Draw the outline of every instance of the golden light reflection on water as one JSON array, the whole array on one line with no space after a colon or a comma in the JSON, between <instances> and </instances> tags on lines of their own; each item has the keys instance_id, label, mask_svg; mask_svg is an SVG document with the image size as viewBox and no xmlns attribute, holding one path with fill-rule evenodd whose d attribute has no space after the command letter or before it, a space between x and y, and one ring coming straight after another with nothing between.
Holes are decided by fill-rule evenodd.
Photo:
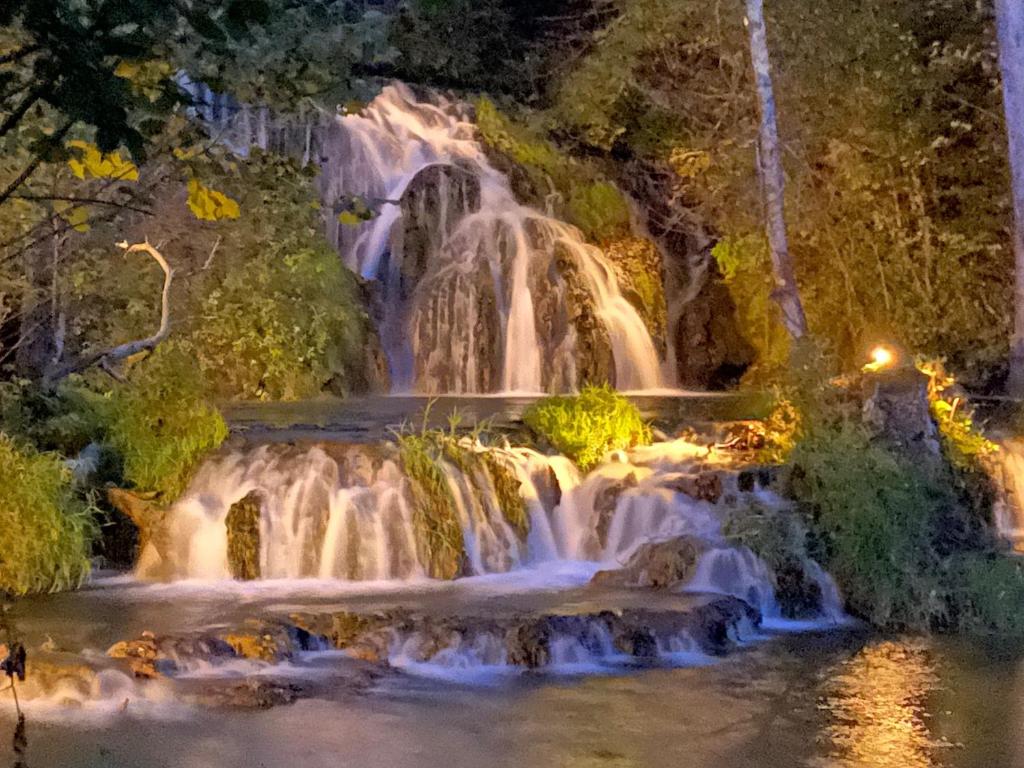
<instances>
[{"instance_id":1,"label":"golden light reflection on water","mask_svg":"<svg viewBox=\"0 0 1024 768\"><path fill-rule=\"evenodd\" d=\"M845 661L834 674L819 707L826 711L829 723L824 732L825 750L829 756L818 765L839 768L935 768L935 748L941 746L931 736L925 720L926 697L940 686L934 664L927 648L922 642L876 642L864 647L857 655Z\"/></svg>"}]
</instances>

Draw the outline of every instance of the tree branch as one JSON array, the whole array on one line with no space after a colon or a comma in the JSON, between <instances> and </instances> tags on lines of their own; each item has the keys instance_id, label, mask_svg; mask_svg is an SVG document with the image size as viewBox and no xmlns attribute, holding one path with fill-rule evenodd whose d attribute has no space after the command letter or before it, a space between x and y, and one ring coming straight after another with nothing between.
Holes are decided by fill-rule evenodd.
<instances>
[{"instance_id":1,"label":"tree branch","mask_svg":"<svg viewBox=\"0 0 1024 768\"><path fill-rule=\"evenodd\" d=\"M0 206L10 198L17 189L29 179L42 163L44 159L43 155L40 151L26 167L0 194ZM59 143L72 127L72 122L68 121L50 137L49 142L51 146Z\"/></svg>"},{"instance_id":2,"label":"tree branch","mask_svg":"<svg viewBox=\"0 0 1024 768\"><path fill-rule=\"evenodd\" d=\"M152 336L123 344L110 349L92 353L67 364L55 371L47 374L45 383L52 384L72 374L89 368L99 363L106 371L112 362L123 360L144 351L150 351L167 338L170 331L170 292L174 271L160 252L147 241L133 245L123 242L117 245L129 253L144 252L154 259L164 272L164 280L161 298L161 315L159 328Z\"/></svg>"},{"instance_id":3,"label":"tree branch","mask_svg":"<svg viewBox=\"0 0 1024 768\"><path fill-rule=\"evenodd\" d=\"M93 204L123 209L146 215L153 215L152 211L148 209L135 206L130 204L90 197L67 196L53 195L26 195L17 194L10 196L14 199L17 199L36 202L45 202L56 201L73 203L78 204Z\"/></svg>"}]
</instances>

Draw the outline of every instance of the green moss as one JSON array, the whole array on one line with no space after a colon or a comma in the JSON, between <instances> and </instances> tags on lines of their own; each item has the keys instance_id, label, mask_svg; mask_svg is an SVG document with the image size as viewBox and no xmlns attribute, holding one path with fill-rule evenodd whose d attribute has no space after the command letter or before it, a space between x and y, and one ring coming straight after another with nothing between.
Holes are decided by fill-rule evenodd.
<instances>
[{"instance_id":1,"label":"green moss","mask_svg":"<svg viewBox=\"0 0 1024 768\"><path fill-rule=\"evenodd\" d=\"M530 531L530 521L526 504L521 493L521 484L515 472L506 461L491 451L483 451L479 457L489 477L505 520L524 541Z\"/></svg>"},{"instance_id":2,"label":"green moss","mask_svg":"<svg viewBox=\"0 0 1024 768\"><path fill-rule=\"evenodd\" d=\"M425 564L428 575L433 578L452 579L458 576L462 570L465 548L455 500L440 464L441 450L429 435L404 434L397 436L402 467L410 483L413 505L413 520L417 530L416 538L421 562Z\"/></svg>"},{"instance_id":3,"label":"green moss","mask_svg":"<svg viewBox=\"0 0 1024 768\"><path fill-rule=\"evenodd\" d=\"M260 578L260 537L261 497L255 490L232 505L226 518L228 561L232 577L241 580L254 580Z\"/></svg>"},{"instance_id":4,"label":"green moss","mask_svg":"<svg viewBox=\"0 0 1024 768\"><path fill-rule=\"evenodd\" d=\"M643 420L638 409L626 398L608 386L588 386L578 396L562 396L545 398L530 407L524 415L524 421L533 432L587 471L597 465L608 451L628 448L649 442L651 438L650 428Z\"/></svg>"},{"instance_id":5,"label":"green moss","mask_svg":"<svg viewBox=\"0 0 1024 768\"><path fill-rule=\"evenodd\" d=\"M70 473L59 457L16 445L10 437L0 432L0 518L4 531L0 552L0 590L17 595L74 588L88 576L90 543L95 530L90 508L73 490Z\"/></svg>"},{"instance_id":6,"label":"green moss","mask_svg":"<svg viewBox=\"0 0 1024 768\"><path fill-rule=\"evenodd\" d=\"M618 188L605 180L573 185L569 191L568 204L568 212L570 220L590 237L598 242L604 242L628 232L630 227L630 212L627 202Z\"/></svg>"},{"instance_id":7,"label":"green moss","mask_svg":"<svg viewBox=\"0 0 1024 768\"><path fill-rule=\"evenodd\" d=\"M180 344L162 344L149 359L140 363L128 382L114 390L109 407L108 442L123 458L124 478L139 491L159 493L162 503L170 503L183 492L204 456L219 446L227 436L227 427L220 413L205 401L201 375L192 356Z\"/></svg>"},{"instance_id":8,"label":"green moss","mask_svg":"<svg viewBox=\"0 0 1024 768\"><path fill-rule=\"evenodd\" d=\"M594 164L577 160L562 152L539 133L512 121L498 110L494 103L482 97L476 103L476 119L480 138L484 145L506 158L526 179L530 202L543 206L554 192L556 211L560 217L576 226L593 242L602 243L628 234L630 229L630 211L628 203L618 188L603 178Z\"/></svg>"}]
</instances>

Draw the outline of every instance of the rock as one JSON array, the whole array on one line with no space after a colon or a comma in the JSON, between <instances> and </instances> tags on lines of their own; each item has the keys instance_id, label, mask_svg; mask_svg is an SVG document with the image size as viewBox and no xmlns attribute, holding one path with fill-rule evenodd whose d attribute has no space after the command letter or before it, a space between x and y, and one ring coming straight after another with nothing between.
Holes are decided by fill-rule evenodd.
<instances>
[{"instance_id":1,"label":"rock","mask_svg":"<svg viewBox=\"0 0 1024 768\"><path fill-rule=\"evenodd\" d=\"M932 462L940 459L941 452L936 425L931 415L928 397L929 378L912 366L907 365L866 375L863 382L864 394L863 418L866 425L882 440L911 456Z\"/></svg>"},{"instance_id":2,"label":"rock","mask_svg":"<svg viewBox=\"0 0 1024 768\"><path fill-rule=\"evenodd\" d=\"M299 685L260 678L256 678L226 687L212 688L197 697L200 702L208 706L241 709L255 709L264 710L276 706L291 704L303 694L303 688Z\"/></svg>"},{"instance_id":3,"label":"rock","mask_svg":"<svg viewBox=\"0 0 1024 768\"><path fill-rule=\"evenodd\" d=\"M227 530L227 553L230 572L233 578L241 580L256 580L260 578L260 523L262 508L262 494L258 491L252 491L231 506L227 515L225 523Z\"/></svg>"},{"instance_id":4,"label":"rock","mask_svg":"<svg viewBox=\"0 0 1024 768\"><path fill-rule=\"evenodd\" d=\"M597 586L651 587L657 589L663 589L685 583L689 580L700 557L707 549L706 543L693 536L682 536L664 541L643 544L633 553L623 568L598 572L592 579L591 584Z\"/></svg>"},{"instance_id":5,"label":"rock","mask_svg":"<svg viewBox=\"0 0 1024 768\"><path fill-rule=\"evenodd\" d=\"M172 551L172 542L169 537L166 524L168 509L157 502L155 494L141 494L127 490L113 487L107 489L107 499L114 508L131 520L138 532L138 544L139 552L137 566L138 572L150 578L163 578L172 576L173 566L166 559L168 553Z\"/></svg>"},{"instance_id":6,"label":"rock","mask_svg":"<svg viewBox=\"0 0 1024 768\"><path fill-rule=\"evenodd\" d=\"M712 599L691 614L688 631L705 652L721 655L731 650L746 626L753 630L760 626L762 618L759 611L740 599L728 595Z\"/></svg>"},{"instance_id":7,"label":"rock","mask_svg":"<svg viewBox=\"0 0 1024 768\"><path fill-rule=\"evenodd\" d=\"M129 668L135 678L153 679L159 677L160 673L157 667L157 660L160 655L154 636L151 632L144 632L139 639L119 642L109 648L106 655L111 658L127 660Z\"/></svg>"},{"instance_id":8,"label":"rock","mask_svg":"<svg viewBox=\"0 0 1024 768\"><path fill-rule=\"evenodd\" d=\"M668 298L667 342L673 349L679 386L701 389L723 389L734 385L755 359L755 350L740 332L735 302L723 280L712 253L714 238L711 230L686 195L679 194L679 176L667 162L639 160L617 164L619 185L629 193L637 205L641 223L659 247L664 262L665 294Z\"/></svg>"},{"instance_id":9,"label":"rock","mask_svg":"<svg viewBox=\"0 0 1024 768\"><path fill-rule=\"evenodd\" d=\"M812 577L804 563L794 558L774 569L776 599L784 617L790 619L808 619L820 616L823 604L823 597L820 585Z\"/></svg>"},{"instance_id":10,"label":"rock","mask_svg":"<svg viewBox=\"0 0 1024 768\"><path fill-rule=\"evenodd\" d=\"M723 493L723 485L721 477L717 472L703 472L699 474L683 476L671 483L670 487L676 491L699 501L704 501L715 504L719 501Z\"/></svg>"},{"instance_id":11,"label":"rock","mask_svg":"<svg viewBox=\"0 0 1024 768\"><path fill-rule=\"evenodd\" d=\"M606 244L602 250L615 269L622 295L637 311L648 330L661 358L665 357L668 316L664 286L662 256L655 243L645 238L629 237Z\"/></svg>"},{"instance_id":12,"label":"rock","mask_svg":"<svg viewBox=\"0 0 1024 768\"><path fill-rule=\"evenodd\" d=\"M576 332L576 385L580 387L590 384L602 384L615 382L615 363L608 332L596 313L593 299L582 278L574 254L564 244L558 243L555 247L553 266L555 273L552 278L565 285L564 306L568 321Z\"/></svg>"},{"instance_id":13,"label":"rock","mask_svg":"<svg viewBox=\"0 0 1024 768\"><path fill-rule=\"evenodd\" d=\"M461 220L480 208L481 184L474 171L460 165L437 164L425 167L407 185L401 199L401 225L393 232L392 255L399 259L401 274L400 296L388 298L405 300L411 297L426 274L448 236L452 234Z\"/></svg>"}]
</instances>

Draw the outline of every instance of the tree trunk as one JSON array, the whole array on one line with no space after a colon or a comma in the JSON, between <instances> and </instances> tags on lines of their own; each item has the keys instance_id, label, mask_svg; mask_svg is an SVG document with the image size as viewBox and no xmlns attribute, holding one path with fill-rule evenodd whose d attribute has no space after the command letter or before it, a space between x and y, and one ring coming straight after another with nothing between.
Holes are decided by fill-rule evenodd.
<instances>
[{"instance_id":1,"label":"tree trunk","mask_svg":"<svg viewBox=\"0 0 1024 768\"><path fill-rule=\"evenodd\" d=\"M761 118L759 141L759 171L761 176L767 235L772 265L774 284L773 297L780 308L784 324L791 337L797 340L807 335L807 325L795 278L786 230L784 206L785 178L782 162L776 109L762 0L746 0L747 24L750 38L751 56L758 95Z\"/></svg>"},{"instance_id":2,"label":"tree trunk","mask_svg":"<svg viewBox=\"0 0 1024 768\"><path fill-rule=\"evenodd\" d=\"M1019 0L996 0L996 15L999 46L999 59L1002 72L1014 209L1013 247L1015 259L1015 288L1014 295L1015 317L1010 352L1010 372L1007 390L1016 397L1024 397L1024 4Z\"/></svg>"}]
</instances>

